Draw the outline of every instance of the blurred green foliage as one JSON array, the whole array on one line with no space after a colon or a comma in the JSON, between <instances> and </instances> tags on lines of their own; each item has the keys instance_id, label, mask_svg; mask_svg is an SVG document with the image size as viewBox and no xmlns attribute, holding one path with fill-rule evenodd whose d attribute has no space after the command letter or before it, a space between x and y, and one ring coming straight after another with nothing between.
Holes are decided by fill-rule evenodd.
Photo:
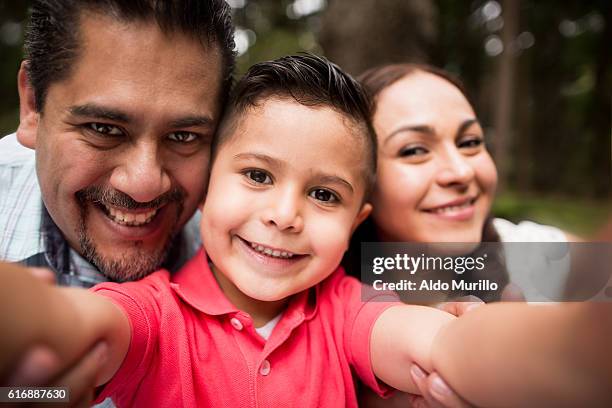
<instances>
[{"instance_id":1,"label":"blurred green foliage","mask_svg":"<svg viewBox=\"0 0 612 408\"><path fill-rule=\"evenodd\" d=\"M512 118L513 132L509 153L512 161L507 179L508 192L500 196L495 208L495 213L513 220L528 219L559 225L579 234L592 231L609 210L612 191L611 129L612 101L612 2L608 0L565 1L547 0L517 0L520 18L518 25L522 40L509 45L516 55L515 106ZM506 0L422 0L410 3L400 0L228 0L233 9L240 52L237 72L241 74L254 63L301 51L325 54L354 73L366 67L399 60L428 62L457 73L465 83L481 120L490 138L495 108L498 55L485 52L488 43L500 38L504 23L502 6ZM22 55L21 45L29 1L0 0L0 137L15 130L18 122L18 102L16 77ZM493 19L485 16L494 14L497 7L501 13Z\"/></svg>"},{"instance_id":2,"label":"blurred green foliage","mask_svg":"<svg viewBox=\"0 0 612 408\"><path fill-rule=\"evenodd\" d=\"M605 200L593 200L577 199L565 196L549 196L522 194L514 192L506 192L496 198L492 212L495 216L507 219L517 223L524 220L528 220L543 224L553 225L581 237L589 237L596 233L608 219L612 211L612 202Z\"/></svg>"}]
</instances>

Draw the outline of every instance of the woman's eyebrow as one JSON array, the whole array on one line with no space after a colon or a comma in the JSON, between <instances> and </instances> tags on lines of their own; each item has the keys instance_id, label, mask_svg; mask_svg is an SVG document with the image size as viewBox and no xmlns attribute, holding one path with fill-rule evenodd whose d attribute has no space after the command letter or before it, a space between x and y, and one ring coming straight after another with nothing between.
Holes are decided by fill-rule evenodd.
<instances>
[{"instance_id":1,"label":"woman's eyebrow","mask_svg":"<svg viewBox=\"0 0 612 408\"><path fill-rule=\"evenodd\" d=\"M390 139L399 134L403 132L410 131L428 134L432 135L436 132L434 130L431 126L425 125L405 125L407 126L402 126L390 133L385 140L383 144L387 144Z\"/></svg>"},{"instance_id":2,"label":"woman's eyebrow","mask_svg":"<svg viewBox=\"0 0 612 408\"><path fill-rule=\"evenodd\" d=\"M456 138L460 137L468 128L475 124L479 124L479 122L476 118L472 118L472 119L465 120L458 128L456 134Z\"/></svg>"}]
</instances>

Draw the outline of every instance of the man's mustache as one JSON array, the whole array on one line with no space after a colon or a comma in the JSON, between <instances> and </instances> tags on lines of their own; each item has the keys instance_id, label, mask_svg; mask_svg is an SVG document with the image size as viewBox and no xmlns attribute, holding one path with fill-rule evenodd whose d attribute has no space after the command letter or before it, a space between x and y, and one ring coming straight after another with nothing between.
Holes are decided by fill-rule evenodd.
<instances>
[{"instance_id":1,"label":"man's mustache","mask_svg":"<svg viewBox=\"0 0 612 408\"><path fill-rule=\"evenodd\" d=\"M148 202L139 202L134 200L127 194L111 188L99 186L91 186L77 192L76 195L81 204L85 204L85 202L91 202L95 204L107 205L131 210L136 209L154 209L159 208L169 203L174 202L181 203L184 201L186 194L184 190L177 186L159 196L153 200Z\"/></svg>"}]
</instances>

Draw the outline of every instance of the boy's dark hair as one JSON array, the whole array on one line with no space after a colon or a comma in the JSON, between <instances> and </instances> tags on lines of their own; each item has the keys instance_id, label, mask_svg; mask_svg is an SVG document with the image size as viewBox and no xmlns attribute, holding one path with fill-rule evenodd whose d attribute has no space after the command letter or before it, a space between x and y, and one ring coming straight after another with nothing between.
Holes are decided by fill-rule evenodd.
<instances>
[{"instance_id":1,"label":"boy's dark hair","mask_svg":"<svg viewBox=\"0 0 612 408\"><path fill-rule=\"evenodd\" d=\"M290 98L303 105L314 107L318 106L331 108L351 121L359 131L366 153L365 173L366 193L364 200L369 196L375 181L377 153L376 138L371 122L371 103L362 86L348 74L344 72L335 64L322 57L307 53L302 53L253 65L234 87L226 109L226 114L212 148L213 159L220 146L228 140L240 114L250 108L256 107L272 97Z\"/></svg>"},{"instance_id":2,"label":"boy's dark hair","mask_svg":"<svg viewBox=\"0 0 612 408\"><path fill-rule=\"evenodd\" d=\"M26 34L24 47L27 75L34 90L36 111L42 112L47 92L50 84L66 78L78 55L79 47L79 21L84 11L91 11L109 15L121 21L155 21L164 32L176 31L192 36L200 41L203 46L217 45L222 55L223 82L221 93L222 103L226 98L230 88L235 59L233 34L234 30L231 18L231 11L225 0L39 0L35 0L30 10L31 15Z\"/></svg>"}]
</instances>

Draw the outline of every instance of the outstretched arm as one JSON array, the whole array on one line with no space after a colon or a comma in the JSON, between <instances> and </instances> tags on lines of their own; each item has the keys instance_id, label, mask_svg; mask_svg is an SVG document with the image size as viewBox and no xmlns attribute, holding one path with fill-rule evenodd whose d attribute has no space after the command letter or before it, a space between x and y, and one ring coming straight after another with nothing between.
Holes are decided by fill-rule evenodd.
<instances>
[{"instance_id":1,"label":"outstretched arm","mask_svg":"<svg viewBox=\"0 0 612 408\"><path fill-rule=\"evenodd\" d=\"M0 338L0 378L6 377L26 350L36 345L48 346L67 367L78 360L95 344L102 340L108 345L108 359L98 377L98 385L107 382L118 369L128 349L130 338L130 327L127 318L119 308L105 298L82 289L70 288L58 288L33 277L24 268L0 262L0 324L3 334Z\"/></svg>"},{"instance_id":2,"label":"outstretched arm","mask_svg":"<svg viewBox=\"0 0 612 408\"><path fill-rule=\"evenodd\" d=\"M612 398L612 359L608 353L612 342L612 306L605 304L568 304L549 306L533 306L515 303L486 305L457 319L442 312L417 306L399 306L388 309L380 317L373 328L371 352L374 371L380 379L397 388L411 392L417 392L410 378L409 368L414 361L428 371L437 371L458 394L477 406L497 407L534 406L609 406Z\"/></svg>"}]
</instances>

